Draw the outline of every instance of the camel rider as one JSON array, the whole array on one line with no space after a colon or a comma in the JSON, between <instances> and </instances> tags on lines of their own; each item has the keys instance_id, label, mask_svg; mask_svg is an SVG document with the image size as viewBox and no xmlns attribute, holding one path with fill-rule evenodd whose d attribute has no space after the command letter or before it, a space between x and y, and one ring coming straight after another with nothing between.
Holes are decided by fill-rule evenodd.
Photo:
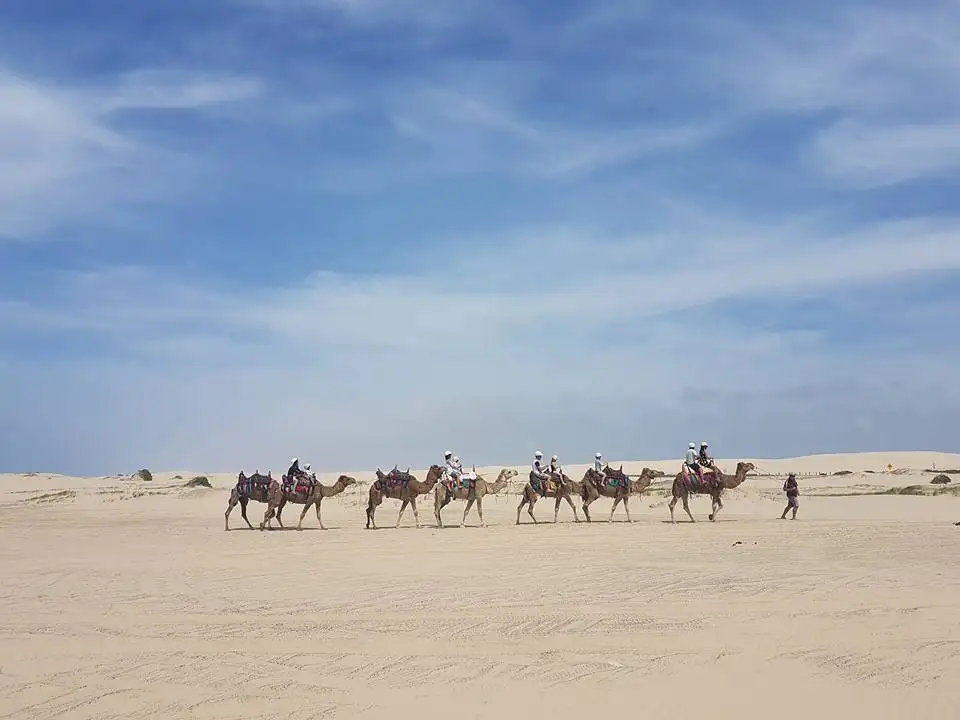
<instances>
[{"instance_id":1,"label":"camel rider","mask_svg":"<svg viewBox=\"0 0 960 720\"><path fill-rule=\"evenodd\" d=\"M563 471L559 461L558 456L554 454L551 459L549 471L558 484L558 487L562 482Z\"/></svg>"},{"instance_id":2,"label":"camel rider","mask_svg":"<svg viewBox=\"0 0 960 720\"><path fill-rule=\"evenodd\" d=\"M299 465L299 461L297 457L293 457L291 460L291 464L286 474L286 480L284 484L287 488L291 488L295 485L297 480L304 475L304 474Z\"/></svg>"},{"instance_id":3,"label":"camel rider","mask_svg":"<svg viewBox=\"0 0 960 720\"><path fill-rule=\"evenodd\" d=\"M538 493L544 497L547 491L549 478L543 465L543 453L539 450L535 452L534 460L531 466L531 481L536 480L535 491L539 487Z\"/></svg>"},{"instance_id":4,"label":"camel rider","mask_svg":"<svg viewBox=\"0 0 960 720\"><path fill-rule=\"evenodd\" d=\"M599 452L595 453L594 471L601 479L605 478L604 468L604 464L602 460L602 454Z\"/></svg>"},{"instance_id":5,"label":"camel rider","mask_svg":"<svg viewBox=\"0 0 960 720\"><path fill-rule=\"evenodd\" d=\"M468 489L471 481L476 479L475 473L465 473L459 456L453 455L452 462L456 470L456 477L462 489Z\"/></svg>"},{"instance_id":6,"label":"camel rider","mask_svg":"<svg viewBox=\"0 0 960 720\"><path fill-rule=\"evenodd\" d=\"M702 479L700 470L699 457L696 450L696 446L694 442L690 442L685 457L684 466L688 473L693 472L697 477Z\"/></svg>"},{"instance_id":7,"label":"camel rider","mask_svg":"<svg viewBox=\"0 0 960 720\"><path fill-rule=\"evenodd\" d=\"M459 478L459 470L456 465L452 451L448 450L444 452L444 472L445 478L448 483L451 481L457 481Z\"/></svg>"},{"instance_id":8,"label":"camel rider","mask_svg":"<svg viewBox=\"0 0 960 720\"><path fill-rule=\"evenodd\" d=\"M709 454L709 445L707 441L701 441L698 457L698 463L701 468L701 474L706 474L708 471L712 473L715 480L717 479L718 475L717 469L713 459Z\"/></svg>"}]
</instances>

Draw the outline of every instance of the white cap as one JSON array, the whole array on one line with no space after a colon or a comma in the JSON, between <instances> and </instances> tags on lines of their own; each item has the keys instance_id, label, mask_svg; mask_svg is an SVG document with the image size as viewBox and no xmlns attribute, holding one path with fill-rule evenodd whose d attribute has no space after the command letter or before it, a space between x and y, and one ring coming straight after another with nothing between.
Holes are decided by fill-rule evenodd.
<instances>
[{"instance_id":1,"label":"white cap","mask_svg":"<svg viewBox=\"0 0 960 720\"><path fill-rule=\"evenodd\" d=\"M688 446L689 449L695 449L696 447L694 442L690 442Z\"/></svg>"},{"instance_id":2,"label":"white cap","mask_svg":"<svg viewBox=\"0 0 960 720\"><path fill-rule=\"evenodd\" d=\"M311 467L310 463L305 463L304 468L304 469L309 470L311 469Z\"/></svg>"},{"instance_id":3,"label":"white cap","mask_svg":"<svg viewBox=\"0 0 960 720\"><path fill-rule=\"evenodd\" d=\"M458 456L454 456L453 459L454 462L458 463L460 462L460 458Z\"/></svg>"},{"instance_id":4,"label":"white cap","mask_svg":"<svg viewBox=\"0 0 960 720\"><path fill-rule=\"evenodd\" d=\"M558 461L558 456L555 454L552 456L552 460L556 461L557 459Z\"/></svg>"},{"instance_id":5,"label":"white cap","mask_svg":"<svg viewBox=\"0 0 960 720\"><path fill-rule=\"evenodd\" d=\"M599 459L603 456L602 455L600 452L598 452L594 454L597 459Z\"/></svg>"},{"instance_id":6,"label":"white cap","mask_svg":"<svg viewBox=\"0 0 960 720\"><path fill-rule=\"evenodd\" d=\"M538 449L535 453L535 457L542 457L543 455L543 453L539 450Z\"/></svg>"},{"instance_id":7,"label":"white cap","mask_svg":"<svg viewBox=\"0 0 960 720\"><path fill-rule=\"evenodd\" d=\"M298 462L298 458L294 457L291 460L291 465L292 463L296 463Z\"/></svg>"},{"instance_id":8,"label":"white cap","mask_svg":"<svg viewBox=\"0 0 960 720\"><path fill-rule=\"evenodd\" d=\"M444 453L444 457L448 457L452 455L452 451L448 450L447 449Z\"/></svg>"},{"instance_id":9,"label":"white cap","mask_svg":"<svg viewBox=\"0 0 960 720\"><path fill-rule=\"evenodd\" d=\"M702 447L706 447L710 444L706 441L702 441L701 444Z\"/></svg>"}]
</instances>

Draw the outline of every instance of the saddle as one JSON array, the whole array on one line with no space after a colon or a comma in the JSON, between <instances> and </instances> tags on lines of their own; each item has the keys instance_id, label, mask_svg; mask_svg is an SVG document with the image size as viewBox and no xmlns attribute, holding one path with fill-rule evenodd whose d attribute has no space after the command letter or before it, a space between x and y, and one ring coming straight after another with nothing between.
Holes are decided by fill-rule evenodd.
<instances>
[{"instance_id":1,"label":"saddle","mask_svg":"<svg viewBox=\"0 0 960 720\"><path fill-rule=\"evenodd\" d=\"M475 488L477 477L474 473L462 473L459 480L451 478L447 480L446 485L449 492L452 492L458 489L462 489L469 490Z\"/></svg>"},{"instance_id":2,"label":"saddle","mask_svg":"<svg viewBox=\"0 0 960 720\"><path fill-rule=\"evenodd\" d=\"M377 479L376 483L378 490L382 491L394 487L404 486L411 480L411 476L407 473L395 468L388 473Z\"/></svg>"},{"instance_id":3,"label":"saddle","mask_svg":"<svg viewBox=\"0 0 960 720\"><path fill-rule=\"evenodd\" d=\"M250 476L246 476L241 472L237 480L236 488L239 495L249 497L255 489L267 489L272 481L272 477L255 473Z\"/></svg>"},{"instance_id":4,"label":"saddle","mask_svg":"<svg viewBox=\"0 0 960 720\"><path fill-rule=\"evenodd\" d=\"M314 477L308 476L290 477L284 474L282 485L282 491L289 493L305 494L311 492L317 482Z\"/></svg>"}]
</instances>

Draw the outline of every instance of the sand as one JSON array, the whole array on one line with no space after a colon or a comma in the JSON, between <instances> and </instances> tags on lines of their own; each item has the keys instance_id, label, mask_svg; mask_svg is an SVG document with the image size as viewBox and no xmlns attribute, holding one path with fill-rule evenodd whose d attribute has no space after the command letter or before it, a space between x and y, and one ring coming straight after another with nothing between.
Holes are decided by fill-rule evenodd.
<instances>
[{"instance_id":1,"label":"sand","mask_svg":"<svg viewBox=\"0 0 960 720\"><path fill-rule=\"evenodd\" d=\"M424 502L419 531L409 513L395 530L398 502L387 500L378 512L379 531L364 531L364 497L373 473L353 471L361 486L323 504L324 533L310 513L303 531L249 532L236 509L225 533L222 518L233 474L209 475L215 489L181 487L193 473L157 473L152 482L39 475L0 475L0 545L3 573L0 625L0 718L431 718L594 717L618 711L645 718L717 717L722 718L957 718L960 705L960 518L960 499L950 490L936 497L881 494L894 487L929 486L927 468L960 469L960 457L928 452L754 460L761 474L728 495L718 523L705 522L710 500L696 497L690 505L699 522L670 525L660 482L631 508L635 522L574 524L569 508L561 507L559 523L514 525L520 478L501 496L485 502L487 527L433 528L432 502ZM801 471L799 520L782 522L781 472ZM677 461L624 464L635 473L643 464L675 471ZM455 526L464 503L455 501L443 514ZM606 520L611 500L600 499L593 517ZM552 503L539 502L537 518L552 521ZM285 524L295 525L299 507L285 509ZM259 522L265 506L251 503L250 518ZM579 479L583 465L567 470Z\"/></svg>"}]
</instances>

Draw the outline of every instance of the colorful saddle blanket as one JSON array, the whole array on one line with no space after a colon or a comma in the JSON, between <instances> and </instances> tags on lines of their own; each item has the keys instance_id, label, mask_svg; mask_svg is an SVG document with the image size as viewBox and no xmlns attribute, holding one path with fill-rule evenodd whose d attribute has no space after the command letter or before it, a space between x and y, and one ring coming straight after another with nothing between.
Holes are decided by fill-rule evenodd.
<instances>
[{"instance_id":1,"label":"colorful saddle blanket","mask_svg":"<svg viewBox=\"0 0 960 720\"><path fill-rule=\"evenodd\" d=\"M684 482L688 492L710 493L719 488L720 484L715 474L711 472L705 473L702 479L692 472L684 474Z\"/></svg>"},{"instance_id":2,"label":"colorful saddle blanket","mask_svg":"<svg viewBox=\"0 0 960 720\"><path fill-rule=\"evenodd\" d=\"M291 478L285 475L283 478L282 490L286 493L307 494L312 491L316 484L316 480L312 478Z\"/></svg>"},{"instance_id":3,"label":"colorful saddle blanket","mask_svg":"<svg viewBox=\"0 0 960 720\"><path fill-rule=\"evenodd\" d=\"M459 489L464 489L468 490L475 487L477 478L473 473L463 473L458 481L452 478L448 479L445 484L446 484L448 491L452 492Z\"/></svg>"},{"instance_id":4,"label":"colorful saddle blanket","mask_svg":"<svg viewBox=\"0 0 960 720\"><path fill-rule=\"evenodd\" d=\"M240 496L250 498L256 491L266 491L269 487L272 478L261 476L252 476L239 479L236 486L237 491Z\"/></svg>"},{"instance_id":5,"label":"colorful saddle blanket","mask_svg":"<svg viewBox=\"0 0 960 720\"><path fill-rule=\"evenodd\" d=\"M630 481L629 477L620 478L618 477L605 477L604 485L613 488L622 488L629 489L630 485Z\"/></svg>"},{"instance_id":6,"label":"colorful saddle blanket","mask_svg":"<svg viewBox=\"0 0 960 720\"><path fill-rule=\"evenodd\" d=\"M412 476L405 474L395 474L391 473L377 479L376 484L379 491L387 491L395 489L400 489L410 482Z\"/></svg>"}]
</instances>

